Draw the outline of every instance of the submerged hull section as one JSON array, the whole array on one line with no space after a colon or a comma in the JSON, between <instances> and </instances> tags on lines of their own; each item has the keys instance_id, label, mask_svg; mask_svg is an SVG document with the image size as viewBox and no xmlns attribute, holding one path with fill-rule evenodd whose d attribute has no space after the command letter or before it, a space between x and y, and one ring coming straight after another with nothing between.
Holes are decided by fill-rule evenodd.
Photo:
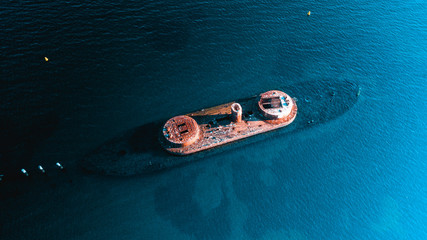
<instances>
[{"instance_id":1,"label":"submerged hull section","mask_svg":"<svg viewBox=\"0 0 427 240\"><path fill-rule=\"evenodd\" d=\"M149 123L130 130L117 137L106 142L85 156L80 163L85 170L108 175L127 176L138 174L146 174L173 167L215 155L224 154L233 149L245 147L273 136L277 137L307 129L334 119L348 111L357 101L359 94L359 88L357 84L345 81L341 82L324 80L316 82L305 82L280 88L295 99L298 106L298 116L287 127L278 129L264 134L254 134L256 136L219 147L210 150L184 156L176 156L165 150L165 146L159 143L162 136L162 130L166 120ZM205 124L212 124L211 127L217 127L229 125L234 118L230 118L228 111L223 114L205 114L213 108L208 108L193 113L192 118ZM256 102L257 96L235 101L242 104L243 115L242 120L251 123L250 119L255 117L257 113L253 112L251 117L245 103L251 104ZM224 109L229 109L231 102L220 106ZM212 119L201 119L205 115L216 120L209 123ZM210 136L202 134L202 138ZM256 118L263 119L259 114ZM255 130L259 125L254 125Z\"/></svg>"}]
</instances>

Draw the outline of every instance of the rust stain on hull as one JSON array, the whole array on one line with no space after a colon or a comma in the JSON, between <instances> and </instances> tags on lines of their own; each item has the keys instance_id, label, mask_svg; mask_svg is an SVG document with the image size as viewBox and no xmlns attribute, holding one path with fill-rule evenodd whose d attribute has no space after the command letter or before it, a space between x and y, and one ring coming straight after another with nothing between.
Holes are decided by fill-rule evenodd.
<instances>
[{"instance_id":1,"label":"rust stain on hull","mask_svg":"<svg viewBox=\"0 0 427 240\"><path fill-rule=\"evenodd\" d=\"M284 127L293 122L297 114L297 106L295 100L285 93L277 90L272 90L251 98L228 103L169 119L165 124L159 136L160 143L165 150L170 153L176 155L187 155L206 150L249 137Z\"/></svg>"}]
</instances>

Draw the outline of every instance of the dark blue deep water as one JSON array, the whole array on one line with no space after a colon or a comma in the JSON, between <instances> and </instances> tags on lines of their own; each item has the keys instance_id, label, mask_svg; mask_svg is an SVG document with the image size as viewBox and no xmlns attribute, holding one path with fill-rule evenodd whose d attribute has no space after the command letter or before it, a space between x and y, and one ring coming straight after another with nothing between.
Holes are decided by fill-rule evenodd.
<instances>
[{"instance_id":1,"label":"dark blue deep water","mask_svg":"<svg viewBox=\"0 0 427 240\"><path fill-rule=\"evenodd\" d=\"M0 239L427 239L427 5L426 0L410 1L383 0L375 1L174 1L111 1L57 1L3 0L0 4L0 122L1 126L0 173L5 175L0 183ZM155 175L114 178L82 172L77 163L86 153L117 134L142 124L245 97L259 89L274 89L280 86L319 79L358 82L361 92L357 104L342 116L324 124L290 135L274 138ZM39 163L51 172L48 177L40 177L35 171ZM17 177L20 168L27 168L30 178ZM53 167L58 160L68 169L61 173Z\"/></svg>"}]
</instances>

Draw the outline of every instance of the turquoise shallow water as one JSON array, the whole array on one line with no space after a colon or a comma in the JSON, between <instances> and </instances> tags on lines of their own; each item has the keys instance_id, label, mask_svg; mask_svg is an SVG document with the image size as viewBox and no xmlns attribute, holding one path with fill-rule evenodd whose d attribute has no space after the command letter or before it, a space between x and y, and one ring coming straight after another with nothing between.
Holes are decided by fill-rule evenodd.
<instances>
[{"instance_id":1,"label":"turquoise shallow water","mask_svg":"<svg viewBox=\"0 0 427 240\"><path fill-rule=\"evenodd\" d=\"M427 39L426 2L370 1L285 2L281 1L217 1L213 2L149 1L38 2L34 1L7 1L0 4L1 134L0 171L7 176L1 183L0 233L1 239L55 238L168 239L427 239L426 133ZM362 90L356 105L347 113L332 121L292 135L274 138L155 175L126 178L112 178L84 173L77 166L77 160L106 140L130 128L146 123L244 97L258 89L268 89L316 79L333 79L357 82ZM52 173L47 179L36 175L34 168L41 163ZM12 178L20 168L27 168L33 177L29 179ZM58 173L52 166L58 161L68 168L66 173Z\"/></svg>"}]
</instances>

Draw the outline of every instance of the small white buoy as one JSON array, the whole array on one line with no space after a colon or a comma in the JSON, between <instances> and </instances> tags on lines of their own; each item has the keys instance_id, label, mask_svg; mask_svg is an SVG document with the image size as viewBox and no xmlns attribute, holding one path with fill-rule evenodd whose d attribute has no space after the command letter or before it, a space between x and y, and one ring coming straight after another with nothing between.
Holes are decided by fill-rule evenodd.
<instances>
[{"instance_id":1,"label":"small white buoy","mask_svg":"<svg viewBox=\"0 0 427 240\"><path fill-rule=\"evenodd\" d=\"M48 62L50 60L46 57L44 57L45 61Z\"/></svg>"},{"instance_id":2,"label":"small white buoy","mask_svg":"<svg viewBox=\"0 0 427 240\"><path fill-rule=\"evenodd\" d=\"M28 172L24 169L21 169L21 172L28 177L29 176Z\"/></svg>"},{"instance_id":3,"label":"small white buoy","mask_svg":"<svg viewBox=\"0 0 427 240\"><path fill-rule=\"evenodd\" d=\"M59 169L63 170L65 168L58 162L57 161L56 165Z\"/></svg>"},{"instance_id":4,"label":"small white buoy","mask_svg":"<svg viewBox=\"0 0 427 240\"><path fill-rule=\"evenodd\" d=\"M38 165L38 168L44 175L45 171L41 165Z\"/></svg>"}]
</instances>

